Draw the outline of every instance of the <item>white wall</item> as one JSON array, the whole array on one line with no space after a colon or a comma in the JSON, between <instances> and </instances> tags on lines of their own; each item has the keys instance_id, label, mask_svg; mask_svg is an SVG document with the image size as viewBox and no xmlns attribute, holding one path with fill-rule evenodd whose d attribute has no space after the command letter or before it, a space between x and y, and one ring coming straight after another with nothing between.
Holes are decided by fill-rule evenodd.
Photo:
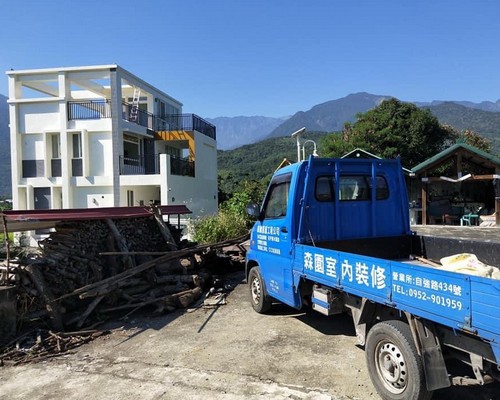
<instances>
[{"instance_id":1,"label":"white wall","mask_svg":"<svg viewBox=\"0 0 500 400\"><path fill-rule=\"evenodd\" d=\"M217 211L217 181L201 179L171 175L168 178L167 184L168 188L168 195L167 193L168 204L174 205L179 204L185 204L192 212L193 218L215 214Z\"/></svg>"},{"instance_id":2,"label":"white wall","mask_svg":"<svg viewBox=\"0 0 500 400\"><path fill-rule=\"evenodd\" d=\"M38 133L47 130L60 130L60 125L59 102L46 102L34 104L30 103L26 104L19 104L19 124L18 128L20 133Z\"/></svg>"},{"instance_id":3,"label":"white wall","mask_svg":"<svg viewBox=\"0 0 500 400\"><path fill-rule=\"evenodd\" d=\"M45 158L45 151L43 138L43 134L21 134L22 142L22 160L34 160L36 159L41 160Z\"/></svg>"},{"instance_id":4,"label":"white wall","mask_svg":"<svg viewBox=\"0 0 500 400\"><path fill-rule=\"evenodd\" d=\"M103 187L95 186L93 187L79 187L73 188L73 204L71 208L78 208L101 207L113 207L113 196L111 187Z\"/></svg>"},{"instance_id":5,"label":"white wall","mask_svg":"<svg viewBox=\"0 0 500 400\"><path fill-rule=\"evenodd\" d=\"M195 131L195 140L196 162L195 166L196 170L196 178L206 180L215 180L215 185L217 185L217 159L216 142L212 139L202 134Z\"/></svg>"},{"instance_id":6,"label":"white wall","mask_svg":"<svg viewBox=\"0 0 500 400\"><path fill-rule=\"evenodd\" d=\"M99 132L90 132L88 135L89 161L89 176L112 176L112 144L111 133Z\"/></svg>"},{"instance_id":7,"label":"white wall","mask_svg":"<svg viewBox=\"0 0 500 400\"><path fill-rule=\"evenodd\" d=\"M111 123L111 119L107 118L106 119L86 120L80 120L68 121L68 129L73 130L82 130L102 132L105 131L111 131L112 129Z\"/></svg>"}]
</instances>

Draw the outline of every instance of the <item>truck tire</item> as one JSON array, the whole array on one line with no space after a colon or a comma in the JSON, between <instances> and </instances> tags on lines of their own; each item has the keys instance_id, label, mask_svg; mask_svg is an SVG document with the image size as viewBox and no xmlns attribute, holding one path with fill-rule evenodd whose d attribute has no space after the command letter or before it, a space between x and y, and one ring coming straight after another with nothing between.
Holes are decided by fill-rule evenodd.
<instances>
[{"instance_id":1,"label":"truck tire","mask_svg":"<svg viewBox=\"0 0 500 400\"><path fill-rule=\"evenodd\" d=\"M425 377L421 360L416 348L409 326L404 322L396 320L377 323L369 332L366 341L365 352L368 370L372 382L380 396L386 400L429 400L432 396L432 392L427 391Z\"/></svg>"},{"instance_id":2,"label":"truck tire","mask_svg":"<svg viewBox=\"0 0 500 400\"><path fill-rule=\"evenodd\" d=\"M250 299L253 309L258 313L266 313L271 307L271 301L269 297L266 292L265 285L261 275L258 267L253 267L249 273L248 280Z\"/></svg>"}]
</instances>

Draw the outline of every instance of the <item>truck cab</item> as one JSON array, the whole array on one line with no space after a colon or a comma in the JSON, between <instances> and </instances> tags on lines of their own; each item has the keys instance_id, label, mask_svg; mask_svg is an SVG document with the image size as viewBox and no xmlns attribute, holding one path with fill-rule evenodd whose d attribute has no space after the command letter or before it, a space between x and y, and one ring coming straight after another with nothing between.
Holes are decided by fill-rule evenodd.
<instances>
[{"instance_id":1,"label":"truck cab","mask_svg":"<svg viewBox=\"0 0 500 400\"><path fill-rule=\"evenodd\" d=\"M265 275L265 290L274 298L293 307L300 308L302 304L298 291L294 289L301 271L294 271L292 267L296 244L305 243L315 245L324 245L330 242L347 242L352 239L390 237L398 237L411 234L409 223L408 202L400 160L330 159L310 157L309 160L287 166L277 171L272 178L260 208L254 205L250 211L257 219L251 232L250 247L247 257L247 266L248 272L254 265L260 265L261 273Z\"/></svg>"}]
</instances>

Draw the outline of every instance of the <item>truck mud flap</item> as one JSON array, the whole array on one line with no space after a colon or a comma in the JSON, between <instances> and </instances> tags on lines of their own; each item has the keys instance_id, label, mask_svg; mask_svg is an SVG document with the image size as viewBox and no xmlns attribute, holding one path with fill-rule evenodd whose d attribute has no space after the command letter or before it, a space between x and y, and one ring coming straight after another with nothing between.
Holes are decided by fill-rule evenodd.
<instances>
[{"instance_id":1,"label":"truck mud flap","mask_svg":"<svg viewBox=\"0 0 500 400\"><path fill-rule=\"evenodd\" d=\"M441 346L437 337L433 324L425 320L413 318L407 314L409 320L413 323L412 331L414 328L418 336L418 341L420 345L420 349L426 380L427 390L432 391L451 386L451 382L443 356Z\"/></svg>"}]
</instances>

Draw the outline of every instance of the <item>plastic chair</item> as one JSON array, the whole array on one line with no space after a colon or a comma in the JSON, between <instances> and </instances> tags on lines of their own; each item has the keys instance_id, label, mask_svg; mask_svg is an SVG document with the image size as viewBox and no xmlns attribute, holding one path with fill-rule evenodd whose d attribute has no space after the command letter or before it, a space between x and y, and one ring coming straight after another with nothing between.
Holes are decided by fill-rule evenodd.
<instances>
[{"instance_id":1,"label":"plastic chair","mask_svg":"<svg viewBox=\"0 0 500 400\"><path fill-rule=\"evenodd\" d=\"M479 215L477 214L470 213L462 216L460 220L460 224L461 226L468 225L466 226L471 226L473 221L474 223L479 217Z\"/></svg>"}]
</instances>

